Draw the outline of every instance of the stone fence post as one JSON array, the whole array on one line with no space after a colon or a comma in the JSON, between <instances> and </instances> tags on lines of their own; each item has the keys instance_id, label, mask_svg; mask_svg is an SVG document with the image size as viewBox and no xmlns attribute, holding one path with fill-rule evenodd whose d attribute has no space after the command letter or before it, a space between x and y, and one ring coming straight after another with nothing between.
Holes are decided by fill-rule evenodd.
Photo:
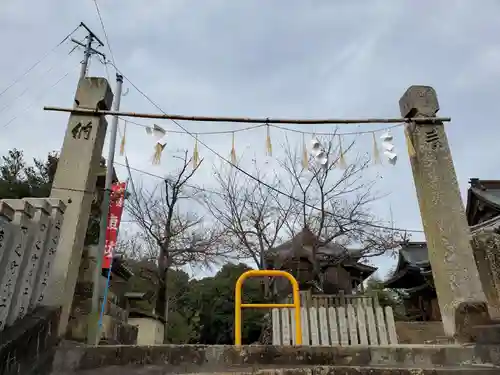
<instances>
[{"instance_id":1,"label":"stone fence post","mask_svg":"<svg viewBox=\"0 0 500 375\"><path fill-rule=\"evenodd\" d=\"M48 198L47 201L50 204L51 208L50 214L52 219L46 241L46 250L42 259L41 264L36 279L38 281L35 285L35 289L32 295L30 306L32 307L43 302L46 288L47 287L51 269L55 258L64 216L63 216L66 209L66 205L58 199Z\"/></svg>"},{"instance_id":2,"label":"stone fence post","mask_svg":"<svg viewBox=\"0 0 500 375\"><path fill-rule=\"evenodd\" d=\"M4 200L3 204L8 205L14 212L13 218L11 222L11 230L12 234L11 239L7 244L6 250L2 260L0 276L0 289L1 297L3 302L0 306L0 327L4 327L8 322L13 320L9 317L12 304L17 305L15 300L18 296L15 295L16 286L26 254L30 239L29 237L31 224L30 222L34 214L34 207L24 200L8 199L10 200Z\"/></svg>"},{"instance_id":3,"label":"stone fence post","mask_svg":"<svg viewBox=\"0 0 500 375\"><path fill-rule=\"evenodd\" d=\"M53 230L56 225L60 227L65 206L59 200L40 198L28 198L26 199L7 199L0 202L0 332L6 327L11 326L39 304L39 298L44 288L44 277L50 273L50 259L54 256L55 251L49 254L57 244L58 232Z\"/></svg>"}]
</instances>

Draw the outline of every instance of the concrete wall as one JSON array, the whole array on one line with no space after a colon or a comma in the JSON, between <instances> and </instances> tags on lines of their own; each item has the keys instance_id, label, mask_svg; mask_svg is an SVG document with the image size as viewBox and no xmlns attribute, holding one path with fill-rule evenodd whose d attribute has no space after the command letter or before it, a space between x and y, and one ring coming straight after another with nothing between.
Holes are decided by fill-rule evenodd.
<instances>
[{"instance_id":1,"label":"concrete wall","mask_svg":"<svg viewBox=\"0 0 500 375\"><path fill-rule=\"evenodd\" d=\"M398 342L401 344L422 344L428 341L434 341L440 337L445 337L442 321L422 322L406 322L396 321L396 331L398 338Z\"/></svg>"},{"instance_id":2,"label":"concrete wall","mask_svg":"<svg viewBox=\"0 0 500 375\"><path fill-rule=\"evenodd\" d=\"M128 323L137 327L138 327L137 345L149 345L162 344L164 337L164 326L162 322L156 319L147 317L142 317L140 318L129 318Z\"/></svg>"},{"instance_id":3,"label":"concrete wall","mask_svg":"<svg viewBox=\"0 0 500 375\"><path fill-rule=\"evenodd\" d=\"M29 314L18 320L14 326L8 326L0 334L0 375L24 375L33 374L32 370L35 368L39 371L35 373L40 375L49 373L56 347L60 340L57 333L60 309L40 306Z\"/></svg>"}]
</instances>

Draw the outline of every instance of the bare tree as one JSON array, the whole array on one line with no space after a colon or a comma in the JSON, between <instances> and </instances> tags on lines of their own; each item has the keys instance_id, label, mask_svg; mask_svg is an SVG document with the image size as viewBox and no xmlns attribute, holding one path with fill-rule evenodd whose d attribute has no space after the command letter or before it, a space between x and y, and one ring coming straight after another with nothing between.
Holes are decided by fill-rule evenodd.
<instances>
[{"instance_id":1,"label":"bare tree","mask_svg":"<svg viewBox=\"0 0 500 375\"><path fill-rule=\"evenodd\" d=\"M219 169L214 168L214 175L218 186L216 194L205 195L204 200L207 208L226 231L225 242L227 247L232 249L239 257L252 260L259 269L266 269L265 254L282 240L281 236L293 207L290 200L283 201L282 196L274 190L279 186L279 181L275 176L270 179L256 167L253 175L257 178L250 178L231 166L222 165ZM266 296L269 292L269 281L266 277L264 284ZM259 182L266 180L266 185Z\"/></svg>"},{"instance_id":2,"label":"bare tree","mask_svg":"<svg viewBox=\"0 0 500 375\"><path fill-rule=\"evenodd\" d=\"M120 255L127 259L135 261L151 261L156 262L158 258L158 251L156 246L152 247L148 242L144 240L144 235L141 233L133 233L132 235L120 236L116 244L115 249L116 254Z\"/></svg>"},{"instance_id":3,"label":"bare tree","mask_svg":"<svg viewBox=\"0 0 500 375\"><path fill-rule=\"evenodd\" d=\"M369 156L356 156L351 152L354 142L350 144L343 150L342 154L338 143L334 142L336 137L332 136L321 141L329 157L329 161L326 166L321 166L313 160L309 160L305 169L301 160L303 156L287 143L285 147L285 158L279 162L288 177L289 183L282 184L295 203L295 207L286 222L288 231L293 235L304 228L308 228L314 234L317 239L313 249L313 259L317 259L316 250L333 242L346 246L357 247L356 255L366 257L380 255L397 246L397 233L383 226L373 213L370 204L381 197L373 192L375 181L365 181L362 176L371 163ZM340 168L342 164L341 160L344 156L349 158L344 169ZM316 273L318 264L313 264Z\"/></svg>"},{"instance_id":4,"label":"bare tree","mask_svg":"<svg viewBox=\"0 0 500 375\"><path fill-rule=\"evenodd\" d=\"M168 323L169 299L167 294L168 270L177 267L196 264L208 266L220 257L224 255L224 251L220 245L222 233L215 225L206 226L202 217L182 206L194 202L193 198L199 189L190 187L188 183L198 169L200 164L191 169L191 160L185 151L182 156L174 156L181 164L180 168L174 173L167 177L151 191L138 187L134 190L127 206L127 211L143 232L145 245L157 250L158 267L161 281L157 308L163 314ZM165 340L167 336L167 322L165 328Z\"/></svg>"}]
</instances>

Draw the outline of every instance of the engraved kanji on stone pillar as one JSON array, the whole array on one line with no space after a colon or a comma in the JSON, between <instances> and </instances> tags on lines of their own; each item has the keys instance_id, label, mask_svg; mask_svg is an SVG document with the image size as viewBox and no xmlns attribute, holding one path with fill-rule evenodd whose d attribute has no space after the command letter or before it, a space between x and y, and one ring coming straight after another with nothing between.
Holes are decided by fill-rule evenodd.
<instances>
[{"instance_id":1,"label":"engraved kanji on stone pillar","mask_svg":"<svg viewBox=\"0 0 500 375\"><path fill-rule=\"evenodd\" d=\"M433 87L426 86L411 86L402 97L399 103L402 116L409 118L421 118L425 120L407 125L407 130L416 154L410 158L414 181L423 223L445 334L460 341L469 341L472 336L471 328L475 325L486 324L489 320L486 298L483 291L470 242L471 237L459 188L452 158L443 124L432 121L440 107Z\"/></svg>"},{"instance_id":2,"label":"engraved kanji on stone pillar","mask_svg":"<svg viewBox=\"0 0 500 375\"><path fill-rule=\"evenodd\" d=\"M42 302L44 298L45 289L47 286L52 265L57 252L57 247L59 240L60 232L63 221L63 216L66 206L60 199L48 198L47 201L50 205L51 212L50 213L51 217L48 235L47 235L44 254L35 280L35 288L30 301L30 308L34 308L38 304Z\"/></svg>"},{"instance_id":3,"label":"engraved kanji on stone pillar","mask_svg":"<svg viewBox=\"0 0 500 375\"><path fill-rule=\"evenodd\" d=\"M29 244L30 238L31 219L34 215L34 208L27 202L23 200L11 199L3 200L3 204L6 204L14 210L13 220L12 220L14 235L10 245L7 248L7 252L2 259L3 271L0 275L0 295L2 299L0 306L0 330L6 325L10 309L16 296L14 293L20 272L22 263Z\"/></svg>"},{"instance_id":4,"label":"engraved kanji on stone pillar","mask_svg":"<svg viewBox=\"0 0 500 375\"><path fill-rule=\"evenodd\" d=\"M21 264L20 274L15 289L13 302L10 309L7 324L10 325L17 319L24 317L28 311L31 297L34 287L34 282L44 251L46 238L48 232L50 217L49 218L50 206L44 198L26 198L24 200L34 207L35 212L32 218L32 224L29 231L30 235L29 247L28 247Z\"/></svg>"},{"instance_id":5,"label":"engraved kanji on stone pillar","mask_svg":"<svg viewBox=\"0 0 500 375\"><path fill-rule=\"evenodd\" d=\"M2 310L8 312L8 299L10 298L7 293L9 289L3 287L2 279L9 271L9 264L10 254L9 250L12 244L12 239L14 235L14 225L11 224L15 213L14 209L4 202L0 200L0 284L0 331L2 331L5 326L6 315L2 315Z\"/></svg>"},{"instance_id":6,"label":"engraved kanji on stone pillar","mask_svg":"<svg viewBox=\"0 0 500 375\"><path fill-rule=\"evenodd\" d=\"M8 205L4 202L0 200L0 274L4 273L3 263L8 251L6 250L10 244L10 240L13 232L11 222L13 218L14 214L14 210Z\"/></svg>"},{"instance_id":7,"label":"engraved kanji on stone pillar","mask_svg":"<svg viewBox=\"0 0 500 375\"><path fill-rule=\"evenodd\" d=\"M99 116L83 114L71 114L69 120L50 197L62 200L67 205L61 230L57 253L50 272L49 282L44 295L43 304L54 306L62 306L60 321L58 329L61 336L65 333L69 316L83 248L95 187L107 126L104 116ZM106 78L88 77L80 80L75 96L76 108L109 110L113 99L113 94Z\"/></svg>"}]
</instances>

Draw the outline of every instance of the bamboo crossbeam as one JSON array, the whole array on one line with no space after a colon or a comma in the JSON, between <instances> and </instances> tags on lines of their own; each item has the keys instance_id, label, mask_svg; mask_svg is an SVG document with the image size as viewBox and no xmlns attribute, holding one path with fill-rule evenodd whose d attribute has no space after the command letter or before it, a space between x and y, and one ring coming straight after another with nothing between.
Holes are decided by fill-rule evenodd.
<instances>
[{"instance_id":1,"label":"bamboo crossbeam","mask_svg":"<svg viewBox=\"0 0 500 375\"><path fill-rule=\"evenodd\" d=\"M433 123L433 124L452 121L450 117L418 118L376 118L354 119L295 119L273 118L226 117L216 116L190 116L170 114L159 114L145 113L127 112L107 110L96 110L80 108L66 108L50 106L44 106L44 111L66 112L98 116L110 115L116 116L142 118L175 120L205 122L222 122L245 123L280 124L348 124L391 123L408 123L412 122L419 123Z\"/></svg>"}]
</instances>

